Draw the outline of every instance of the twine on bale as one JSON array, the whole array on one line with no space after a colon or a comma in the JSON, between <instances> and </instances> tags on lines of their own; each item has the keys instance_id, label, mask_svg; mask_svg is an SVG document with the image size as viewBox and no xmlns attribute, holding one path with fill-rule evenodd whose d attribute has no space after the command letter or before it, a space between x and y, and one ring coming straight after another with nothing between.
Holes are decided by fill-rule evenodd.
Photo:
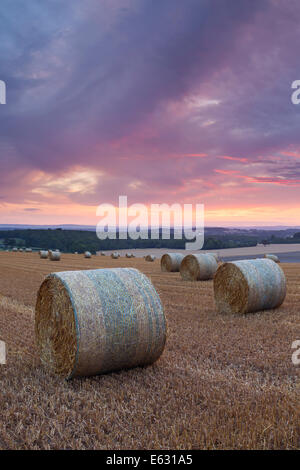
<instances>
[{"instance_id":1,"label":"twine on bale","mask_svg":"<svg viewBox=\"0 0 300 470\"><path fill-rule=\"evenodd\" d=\"M265 257L267 259L269 259L277 263L281 263L280 262L279 258L275 255L271 254L265 254L264 258Z\"/></svg>"},{"instance_id":2,"label":"twine on bale","mask_svg":"<svg viewBox=\"0 0 300 470\"><path fill-rule=\"evenodd\" d=\"M42 362L50 372L68 378L79 376L94 375L119 369L150 364L157 360L163 352L166 338L166 324L162 306L158 295L149 279L137 270L132 268L116 268L80 271L70 271L50 274L43 282L38 293L36 306L35 325L36 340Z\"/></svg>"},{"instance_id":3,"label":"twine on bale","mask_svg":"<svg viewBox=\"0 0 300 470\"><path fill-rule=\"evenodd\" d=\"M216 306L219 313L228 313L241 314L276 308L282 304L286 295L286 278L281 268L274 262L268 259L255 259L253 260L244 260L225 263L218 268L214 278L214 293Z\"/></svg>"},{"instance_id":4,"label":"twine on bale","mask_svg":"<svg viewBox=\"0 0 300 470\"><path fill-rule=\"evenodd\" d=\"M214 275L217 270L218 266L215 257L208 254L192 254L185 256L181 263L180 268L180 273L183 280L190 281L206 280L213 279Z\"/></svg>"},{"instance_id":5,"label":"twine on bale","mask_svg":"<svg viewBox=\"0 0 300 470\"><path fill-rule=\"evenodd\" d=\"M180 265L184 257L184 255L180 253L166 253L168 254L164 254L161 258L161 271L164 272L179 272L180 268Z\"/></svg>"},{"instance_id":6,"label":"twine on bale","mask_svg":"<svg viewBox=\"0 0 300 470\"><path fill-rule=\"evenodd\" d=\"M56 251L51 251L49 257L51 261L60 261L61 257L61 253Z\"/></svg>"}]
</instances>

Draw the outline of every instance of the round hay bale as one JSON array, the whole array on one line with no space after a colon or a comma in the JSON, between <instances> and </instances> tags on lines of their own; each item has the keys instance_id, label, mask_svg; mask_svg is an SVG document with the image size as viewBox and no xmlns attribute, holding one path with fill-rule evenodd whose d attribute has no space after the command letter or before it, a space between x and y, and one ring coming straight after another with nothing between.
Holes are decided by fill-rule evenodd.
<instances>
[{"instance_id":1,"label":"round hay bale","mask_svg":"<svg viewBox=\"0 0 300 470\"><path fill-rule=\"evenodd\" d=\"M25 251L27 253L31 253L32 251L32 249L30 248L26 248Z\"/></svg>"},{"instance_id":2,"label":"round hay bale","mask_svg":"<svg viewBox=\"0 0 300 470\"><path fill-rule=\"evenodd\" d=\"M145 260L150 262L154 262L156 258L154 255L146 255L145 258Z\"/></svg>"},{"instance_id":3,"label":"round hay bale","mask_svg":"<svg viewBox=\"0 0 300 470\"><path fill-rule=\"evenodd\" d=\"M227 262L220 266L217 271L214 278L214 293L216 306L219 313L228 313L241 314L279 307L284 301L286 294L286 278L281 268L271 260L267 259L254 259L252 260L243 260L232 262Z\"/></svg>"},{"instance_id":4,"label":"round hay bale","mask_svg":"<svg viewBox=\"0 0 300 470\"><path fill-rule=\"evenodd\" d=\"M126 258L130 258L135 257L130 253L126 253L125 257L126 255Z\"/></svg>"},{"instance_id":5,"label":"round hay bale","mask_svg":"<svg viewBox=\"0 0 300 470\"><path fill-rule=\"evenodd\" d=\"M76 255L78 255L78 252L76 251L73 253Z\"/></svg>"},{"instance_id":6,"label":"round hay bale","mask_svg":"<svg viewBox=\"0 0 300 470\"><path fill-rule=\"evenodd\" d=\"M12 252L18 252L18 248L14 247L13 246Z\"/></svg>"},{"instance_id":7,"label":"round hay bale","mask_svg":"<svg viewBox=\"0 0 300 470\"><path fill-rule=\"evenodd\" d=\"M136 269L128 268L114 268L79 271L69 271L50 274L43 282L38 292L35 319L35 329L36 341L42 362L50 372L68 378L98 374L120 369L151 364L159 358L163 351L166 338L166 325L163 309L158 295L150 280Z\"/></svg>"},{"instance_id":8,"label":"round hay bale","mask_svg":"<svg viewBox=\"0 0 300 470\"><path fill-rule=\"evenodd\" d=\"M280 263L280 261L278 257L276 255L272 254L265 254L264 258L265 257L267 259L269 259L277 263Z\"/></svg>"},{"instance_id":9,"label":"round hay bale","mask_svg":"<svg viewBox=\"0 0 300 470\"><path fill-rule=\"evenodd\" d=\"M87 250L84 254L84 257L87 258L91 258L92 256L90 252L88 251Z\"/></svg>"},{"instance_id":10,"label":"round hay bale","mask_svg":"<svg viewBox=\"0 0 300 470\"><path fill-rule=\"evenodd\" d=\"M168 254L164 254L161 258L161 271L164 272L179 272L180 268L180 265L184 257L184 255L180 253L166 253Z\"/></svg>"},{"instance_id":11,"label":"round hay bale","mask_svg":"<svg viewBox=\"0 0 300 470\"><path fill-rule=\"evenodd\" d=\"M40 257L40 259L47 259L48 257L48 251L43 251L42 249L39 253Z\"/></svg>"},{"instance_id":12,"label":"round hay bale","mask_svg":"<svg viewBox=\"0 0 300 470\"><path fill-rule=\"evenodd\" d=\"M111 258L116 259L118 259L120 256L120 254L116 252L115 252L111 254Z\"/></svg>"},{"instance_id":13,"label":"round hay bale","mask_svg":"<svg viewBox=\"0 0 300 470\"><path fill-rule=\"evenodd\" d=\"M18 251L20 252L23 252L23 249L21 248L20 247Z\"/></svg>"},{"instance_id":14,"label":"round hay bale","mask_svg":"<svg viewBox=\"0 0 300 470\"><path fill-rule=\"evenodd\" d=\"M218 267L215 257L208 254L191 254L184 257L181 263L180 268L180 273L183 280L189 281L208 280L213 278Z\"/></svg>"},{"instance_id":15,"label":"round hay bale","mask_svg":"<svg viewBox=\"0 0 300 470\"><path fill-rule=\"evenodd\" d=\"M61 257L61 253L56 251L51 251L49 257L51 261L60 261Z\"/></svg>"},{"instance_id":16,"label":"round hay bale","mask_svg":"<svg viewBox=\"0 0 300 470\"><path fill-rule=\"evenodd\" d=\"M101 256L106 256L106 254L103 250L101 253Z\"/></svg>"}]
</instances>

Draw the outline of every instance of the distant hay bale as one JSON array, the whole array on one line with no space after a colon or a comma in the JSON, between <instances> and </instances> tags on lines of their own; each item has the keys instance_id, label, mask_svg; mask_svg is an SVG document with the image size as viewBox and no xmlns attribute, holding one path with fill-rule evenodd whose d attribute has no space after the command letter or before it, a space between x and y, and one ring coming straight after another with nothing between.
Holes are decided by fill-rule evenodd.
<instances>
[{"instance_id":1,"label":"distant hay bale","mask_svg":"<svg viewBox=\"0 0 300 470\"><path fill-rule=\"evenodd\" d=\"M239 313L241 314L279 307L284 301L286 294L286 279L284 274L280 267L274 262L268 259L255 259L251 260L243 260L225 263L218 268L214 278L214 293L217 310L220 313Z\"/></svg>"},{"instance_id":2,"label":"distant hay bale","mask_svg":"<svg viewBox=\"0 0 300 470\"><path fill-rule=\"evenodd\" d=\"M135 256L131 253L126 253L125 257L126 255L126 258L134 258Z\"/></svg>"},{"instance_id":3,"label":"distant hay bale","mask_svg":"<svg viewBox=\"0 0 300 470\"><path fill-rule=\"evenodd\" d=\"M145 258L145 260L150 262L154 262L156 258L156 256L152 255L146 255Z\"/></svg>"},{"instance_id":4,"label":"distant hay bale","mask_svg":"<svg viewBox=\"0 0 300 470\"><path fill-rule=\"evenodd\" d=\"M103 250L101 253L101 256L106 256L106 254Z\"/></svg>"},{"instance_id":5,"label":"distant hay bale","mask_svg":"<svg viewBox=\"0 0 300 470\"><path fill-rule=\"evenodd\" d=\"M88 251L87 250L84 254L84 257L87 258L91 258L92 256L90 252Z\"/></svg>"},{"instance_id":6,"label":"distant hay bale","mask_svg":"<svg viewBox=\"0 0 300 470\"><path fill-rule=\"evenodd\" d=\"M111 254L111 258L116 259L118 259L120 256L121 255L117 252L115 252Z\"/></svg>"},{"instance_id":7,"label":"distant hay bale","mask_svg":"<svg viewBox=\"0 0 300 470\"><path fill-rule=\"evenodd\" d=\"M41 250L39 253L40 257L40 259L47 259L48 257L48 251Z\"/></svg>"},{"instance_id":8,"label":"distant hay bale","mask_svg":"<svg viewBox=\"0 0 300 470\"><path fill-rule=\"evenodd\" d=\"M78 252L76 251L73 253L76 255L78 255Z\"/></svg>"},{"instance_id":9,"label":"distant hay bale","mask_svg":"<svg viewBox=\"0 0 300 470\"><path fill-rule=\"evenodd\" d=\"M36 341L42 362L50 372L68 379L77 376L94 375L120 369L151 364L159 358L163 351L166 337L166 325L163 309L158 295L150 280L136 269L128 268L114 268L92 270L63 272L50 274L43 282L38 292L35 317L35 329Z\"/></svg>"},{"instance_id":10,"label":"distant hay bale","mask_svg":"<svg viewBox=\"0 0 300 470\"><path fill-rule=\"evenodd\" d=\"M180 253L166 253L168 254L164 254L161 258L161 271L164 272L179 272L180 268L180 265L184 257L184 255Z\"/></svg>"},{"instance_id":11,"label":"distant hay bale","mask_svg":"<svg viewBox=\"0 0 300 470\"><path fill-rule=\"evenodd\" d=\"M269 259L277 263L280 263L280 261L278 257L276 255L272 254L265 254L264 258L265 257L267 259Z\"/></svg>"},{"instance_id":12,"label":"distant hay bale","mask_svg":"<svg viewBox=\"0 0 300 470\"><path fill-rule=\"evenodd\" d=\"M27 248L26 247L25 252L30 253L32 252L32 249L31 248Z\"/></svg>"},{"instance_id":13,"label":"distant hay bale","mask_svg":"<svg viewBox=\"0 0 300 470\"><path fill-rule=\"evenodd\" d=\"M51 251L49 257L51 261L60 261L61 257L61 253L56 251Z\"/></svg>"},{"instance_id":14,"label":"distant hay bale","mask_svg":"<svg viewBox=\"0 0 300 470\"><path fill-rule=\"evenodd\" d=\"M180 273L183 279L187 281L191 281L206 280L213 279L218 267L215 257L208 254L191 254L184 257L181 263L180 268Z\"/></svg>"},{"instance_id":15,"label":"distant hay bale","mask_svg":"<svg viewBox=\"0 0 300 470\"><path fill-rule=\"evenodd\" d=\"M18 252L18 248L17 247L13 247L12 252Z\"/></svg>"},{"instance_id":16,"label":"distant hay bale","mask_svg":"<svg viewBox=\"0 0 300 470\"><path fill-rule=\"evenodd\" d=\"M21 248L20 247L18 251L20 252L23 252L23 249Z\"/></svg>"}]
</instances>

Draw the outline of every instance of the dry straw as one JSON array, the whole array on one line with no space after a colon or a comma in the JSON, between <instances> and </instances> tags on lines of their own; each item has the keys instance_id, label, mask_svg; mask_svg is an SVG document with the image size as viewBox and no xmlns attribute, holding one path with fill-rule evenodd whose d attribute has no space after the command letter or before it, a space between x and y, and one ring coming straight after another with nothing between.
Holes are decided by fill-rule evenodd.
<instances>
[{"instance_id":1,"label":"dry straw","mask_svg":"<svg viewBox=\"0 0 300 470\"><path fill-rule=\"evenodd\" d=\"M91 258L92 256L90 252L88 251L87 250L84 254L84 257L87 258Z\"/></svg>"},{"instance_id":2,"label":"dry straw","mask_svg":"<svg viewBox=\"0 0 300 470\"><path fill-rule=\"evenodd\" d=\"M183 279L183 280L190 281L206 280L213 279L214 275L217 270L218 266L215 257L208 254L191 254L186 256L185 256L181 263L180 268L180 273Z\"/></svg>"},{"instance_id":3,"label":"dry straw","mask_svg":"<svg viewBox=\"0 0 300 470\"><path fill-rule=\"evenodd\" d=\"M280 262L279 258L275 255L271 254L265 254L264 258L265 257L267 259L269 259L277 263L281 263Z\"/></svg>"},{"instance_id":4,"label":"dry straw","mask_svg":"<svg viewBox=\"0 0 300 470\"><path fill-rule=\"evenodd\" d=\"M47 259L48 257L48 251L44 251L42 249L39 253L41 259Z\"/></svg>"},{"instance_id":5,"label":"dry straw","mask_svg":"<svg viewBox=\"0 0 300 470\"><path fill-rule=\"evenodd\" d=\"M152 255L146 255L145 258L145 260L150 262L154 262L156 258L156 256Z\"/></svg>"},{"instance_id":6,"label":"dry straw","mask_svg":"<svg viewBox=\"0 0 300 470\"><path fill-rule=\"evenodd\" d=\"M164 313L159 297L150 280L136 269L128 268L91 270L62 272L50 274L43 282L39 290L36 305L35 326L36 340L42 362L50 372L68 378L79 376L94 375L119 369L150 364L157 360L163 352L166 336L166 327Z\"/></svg>"},{"instance_id":7,"label":"dry straw","mask_svg":"<svg viewBox=\"0 0 300 470\"><path fill-rule=\"evenodd\" d=\"M276 263L268 259L255 259L253 260L244 260L225 263L218 268L214 278L214 292L216 305L218 313L239 313L241 314L279 307L284 301L286 294L286 281L284 273Z\"/></svg>"},{"instance_id":8,"label":"dry straw","mask_svg":"<svg viewBox=\"0 0 300 470\"><path fill-rule=\"evenodd\" d=\"M51 261L60 261L61 257L61 253L57 251L51 251L49 257Z\"/></svg>"},{"instance_id":9,"label":"dry straw","mask_svg":"<svg viewBox=\"0 0 300 470\"><path fill-rule=\"evenodd\" d=\"M166 272L179 272L180 269L180 265L184 257L184 255L180 253L166 253L168 254L164 254L161 258L161 271Z\"/></svg>"}]
</instances>

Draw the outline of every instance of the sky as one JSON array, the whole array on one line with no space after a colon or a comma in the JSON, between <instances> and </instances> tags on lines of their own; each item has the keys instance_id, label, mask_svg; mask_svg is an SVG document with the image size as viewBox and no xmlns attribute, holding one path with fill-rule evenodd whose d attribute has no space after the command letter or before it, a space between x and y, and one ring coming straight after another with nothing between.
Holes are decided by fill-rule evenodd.
<instances>
[{"instance_id":1,"label":"sky","mask_svg":"<svg viewBox=\"0 0 300 470\"><path fill-rule=\"evenodd\" d=\"M300 106L291 102L291 83L300 78L300 2L296 0L183 0L42 0L0 0L0 79L6 83L6 104L0 106L0 223L41 224L96 224L96 206L106 203L117 205L119 195L127 195L129 204L205 204L205 225L229 226L274 225L300 225Z\"/></svg>"}]
</instances>

